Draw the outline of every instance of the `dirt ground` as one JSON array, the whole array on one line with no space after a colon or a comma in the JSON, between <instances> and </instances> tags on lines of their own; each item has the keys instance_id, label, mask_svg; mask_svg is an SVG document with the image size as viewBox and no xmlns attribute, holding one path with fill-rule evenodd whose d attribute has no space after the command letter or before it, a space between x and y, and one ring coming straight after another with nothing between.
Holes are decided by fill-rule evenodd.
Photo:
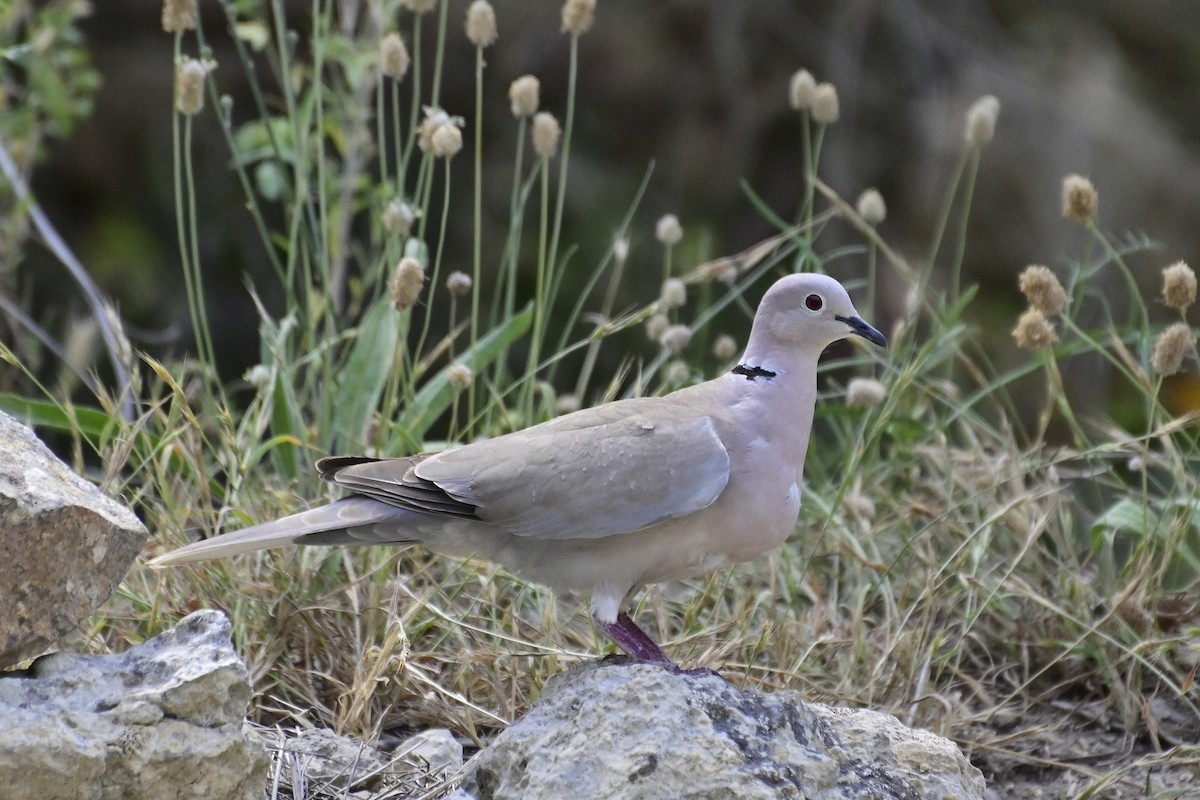
<instances>
[{"instance_id":1,"label":"dirt ground","mask_svg":"<svg viewBox=\"0 0 1200 800\"><path fill-rule=\"evenodd\" d=\"M1178 710L1168 707L1156 708L1157 731L1134 736L1095 707L1064 705L1024 716L1019 723L1007 727L978 725L971 732L972 741L959 742L974 764L983 771L988 787L987 800L1009 800L1075 798L1114 800L1153 798L1160 800L1200 800L1200 729Z\"/></svg>"}]
</instances>

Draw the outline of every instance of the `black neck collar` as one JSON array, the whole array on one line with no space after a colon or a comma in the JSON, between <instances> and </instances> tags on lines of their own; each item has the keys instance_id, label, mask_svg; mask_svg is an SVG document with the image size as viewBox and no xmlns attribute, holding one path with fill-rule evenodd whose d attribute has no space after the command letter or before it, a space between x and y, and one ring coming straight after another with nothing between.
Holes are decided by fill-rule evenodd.
<instances>
[{"instance_id":1,"label":"black neck collar","mask_svg":"<svg viewBox=\"0 0 1200 800\"><path fill-rule=\"evenodd\" d=\"M749 381L753 381L760 377L769 380L775 377L777 373L769 370L761 366L752 366L744 364L739 364L732 369L733 374L745 376Z\"/></svg>"}]
</instances>

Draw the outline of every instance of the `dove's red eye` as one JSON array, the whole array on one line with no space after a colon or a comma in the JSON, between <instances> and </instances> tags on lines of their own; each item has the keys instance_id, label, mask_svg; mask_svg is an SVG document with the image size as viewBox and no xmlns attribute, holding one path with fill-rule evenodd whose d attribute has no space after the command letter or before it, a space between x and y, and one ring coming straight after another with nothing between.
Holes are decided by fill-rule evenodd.
<instances>
[{"instance_id":1,"label":"dove's red eye","mask_svg":"<svg viewBox=\"0 0 1200 800\"><path fill-rule=\"evenodd\" d=\"M809 310L814 312L822 310L824 303L823 298L817 294L809 294L805 299L805 305Z\"/></svg>"}]
</instances>

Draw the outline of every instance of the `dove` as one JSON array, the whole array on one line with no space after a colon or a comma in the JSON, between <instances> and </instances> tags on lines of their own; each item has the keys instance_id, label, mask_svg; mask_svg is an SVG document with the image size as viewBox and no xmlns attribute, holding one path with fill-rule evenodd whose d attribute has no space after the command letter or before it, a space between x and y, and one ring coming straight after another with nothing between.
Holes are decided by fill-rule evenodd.
<instances>
[{"instance_id":1,"label":"dove","mask_svg":"<svg viewBox=\"0 0 1200 800\"><path fill-rule=\"evenodd\" d=\"M315 464L321 477L350 492L341 500L189 545L151 560L151 566L160 567L290 545L421 545L439 554L492 561L526 580L569 595L588 595L598 630L635 660L674 667L666 652L623 610L627 601L645 585L695 577L772 552L794 531L800 511L803 468L815 410L818 360L829 344L855 335L884 348L886 337L860 317L843 285L823 274L799 273L782 277L767 290L758 307L744 354L736 367L714 379L661 396L624 399L570 413L525 429L438 452L395 458L332 456Z\"/></svg>"}]
</instances>

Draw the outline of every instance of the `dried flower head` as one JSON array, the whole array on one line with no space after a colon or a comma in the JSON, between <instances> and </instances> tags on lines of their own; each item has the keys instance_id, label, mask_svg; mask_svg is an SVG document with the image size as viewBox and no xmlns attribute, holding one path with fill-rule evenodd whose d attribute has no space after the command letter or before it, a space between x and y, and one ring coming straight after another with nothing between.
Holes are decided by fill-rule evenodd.
<instances>
[{"instance_id":1,"label":"dried flower head","mask_svg":"<svg viewBox=\"0 0 1200 800\"><path fill-rule=\"evenodd\" d=\"M176 108L181 114L192 116L200 112L204 106L204 86L209 67L199 60L185 58L178 67L176 94Z\"/></svg>"},{"instance_id":2,"label":"dried flower head","mask_svg":"<svg viewBox=\"0 0 1200 800\"><path fill-rule=\"evenodd\" d=\"M390 233L397 233L402 236L407 236L417 215L416 211L408 204L395 201L390 201L380 216L385 229Z\"/></svg>"},{"instance_id":3,"label":"dried flower head","mask_svg":"<svg viewBox=\"0 0 1200 800\"><path fill-rule=\"evenodd\" d=\"M855 487L843 496L842 504L851 517L864 522L873 521L876 515L876 504L870 497L862 492L861 487Z\"/></svg>"},{"instance_id":4,"label":"dried flower head","mask_svg":"<svg viewBox=\"0 0 1200 800\"><path fill-rule=\"evenodd\" d=\"M1051 346L1058 341L1058 336L1053 326L1042 312L1035 308L1029 308L1021 315L1012 333L1019 347L1027 349L1036 349Z\"/></svg>"},{"instance_id":5,"label":"dried flower head","mask_svg":"<svg viewBox=\"0 0 1200 800\"><path fill-rule=\"evenodd\" d=\"M683 229L677 217L673 214L666 214L659 219L656 224L656 237L660 242L668 247L672 247L681 241L683 234Z\"/></svg>"},{"instance_id":6,"label":"dried flower head","mask_svg":"<svg viewBox=\"0 0 1200 800\"><path fill-rule=\"evenodd\" d=\"M562 31L569 33L574 36L579 36L588 31L593 24L596 5L596 0L566 0L562 8Z\"/></svg>"},{"instance_id":7,"label":"dried flower head","mask_svg":"<svg viewBox=\"0 0 1200 800\"><path fill-rule=\"evenodd\" d=\"M792 108L798 111L809 110L812 106L815 94L816 82L812 74L806 69L800 69L792 76L789 86L789 100Z\"/></svg>"},{"instance_id":8,"label":"dried flower head","mask_svg":"<svg viewBox=\"0 0 1200 800\"><path fill-rule=\"evenodd\" d=\"M999 100L994 95L984 95L975 101L969 109L966 116L965 137L968 144L973 147L982 147L993 139L1000 108Z\"/></svg>"},{"instance_id":9,"label":"dried flower head","mask_svg":"<svg viewBox=\"0 0 1200 800\"><path fill-rule=\"evenodd\" d=\"M822 125L833 124L838 120L840 113L837 89L831 82L821 82L815 86L812 102L812 119Z\"/></svg>"},{"instance_id":10,"label":"dried flower head","mask_svg":"<svg viewBox=\"0 0 1200 800\"><path fill-rule=\"evenodd\" d=\"M1019 277L1019 288L1029 302L1030 306L1047 316L1053 316L1061 313L1067 302L1066 292L1056 275L1047 267L1036 265L1030 265L1023 270Z\"/></svg>"},{"instance_id":11,"label":"dried flower head","mask_svg":"<svg viewBox=\"0 0 1200 800\"><path fill-rule=\"evenodd\" d=\"M161 21L164 32L173 33L194 29L197 21L197 15L196 0L164 0Z\"/></svg>"},{"instance_id":12,"label":"dried flower head","mask_svg":"<svg viewBox=\"0 0 1200 800\"><path fill-rule=\"evenodd\" d=\"M404 42L397 33L389 33L380 42L380 67L382 74L397 81L404 77L410 65L410 57Z\"/></svg>"},{"instance_id":13,"label":"dried flower head","mask_svg":"<svg viewBox=\"0 0 1200 800\"><path fill-rule=\"evenodd\" d=\"M624 264L628 258L630 245L628 239L620 238L613 241L613 256L618 265Z\"/></svg>"},{"instance_id":14,"label":"dried flower head","mask_svg":"<svg viewBox=\"0 0 1200 800\"><path fill-rule=\"evenodd\" d=\"M444 124L455 124L455 119L442 109L430 107L425 107L425 115L418 129L418 146L424 152L429 152L431 148L432 138L435 132Z\"/></svg>"},{"instance_id":15,"label":"dried flower head","mask_svg":"<svg viewBox=\"0 0 1200 800\"><path fill-rule=\"evenodd\" d=\"M459 362L455 362L448 367L447 372L447 378L450 385L455 392L461 392L469 387L473 379L473 372L470 367L463 363Z\"/></svg>"},{"instance_id":16,"label":"dried flower head","mask_svg":"<svg viewBox=\"0 0 1200 800\"><path fill-rule=\"evenodd\" d=\"M719 361L726 362L731 360L738 355L738 346L736 341L730 334L720 334L716 339L713 346L713 354Z\"/></svg>"},{"instance_id":17,"label":"dried flower head","mask_svg":"<svg viewBox=\"0 0 1200 800\"><path fill-rule=\"evenodd\" d=\"M249 384L260 390L264 389L272 381L273 375L271 368L263 364L257 364L246 371L242 378Z\"/></svg>"},{"instance_id":18,"label":"dried flower head","mask_svg":"<svg viewBox=\"0 0 1200 800\"><path fill-rule=\"evenodd\" d=\"M681 307L685 305L687 300L687 291L685 282L678 278L668 278L663 282L660 293L660 303L663 307L668 309Z\"/></svg>"},{"instance_id":19,"label":"dried flower head","mask_svg":"<svg viewBox=\"0 0 1200 800\"><path fill-rule=\"evenodd\" d=\"M1178 322L1169 327L1161 334L1156 342L1152 356L1151 365L1155 371L1164 376L1174 375L1182 370L1183 360L1194 347L1196 338L1189 326L1183 322Z\"/></svg>"},{"instance_id":20,"label":"dried flower head","mask_svg":"<svg viewBox=\"0 0 1200 800\"><path fill-rule=\"evenodd\" d=\"M465 27L467 37L472 44L478 48L488 47L497 40L497 26L495 12L488 0L473 0L467 11Z\"/></svg>"},{"instance_id":21,"label":"dried flower head","mask_svg":"<svg viewBox=\"0 0 1200 800\"><path fill-rule=\"evenodd\" d=\"M447 277L445 284L447 291L454 297L462 297L471 291L473 285L473 281L472 277L464 272L456 270L450 273Z\"/></svg>"},{"instance_id":22,"label":"dried flower head","mask_svg":"<svg viewBox=\"0 0 1200 800\"><path fill-rule=\"evenodd\" d=\"M1081 225L1086 225L1095 218L1098 208L1098 193L1091 181L1077 174L1070 174L1064 180L1062 186L1062 212L1064 217Z\"/></svg>"},{"instance_id":23,"label":"dried flower head","mask_svg":"<svg viewBox=\"0 0 1200 800\"><path fill-rule=\"evenodd\" d=\"M437 7L439 0L400 0L400 5L408 8L418 15L428 13Z\"/></svg>"},{"instance_id":24,"label":"dried flower head","mask_svg":"<svg viewBox=\"0 0 1200 800\"><path fill-rule=\"evenodd\" d=\"M684 351L690 343L693 334L689 327L681 324L669 326L659 337L659 344L674 355L678 355Z\"/></svg>"},{"instance_id":25,"label":"dried flower head","mask_svg":"<svg viewBox=\"0 0 1200 800\"><path fill-rule=\"evenodd\" d=\"M688 380L690 376L690 369L687 363L680 359L673 359L667 366L664 376L666 382L670 384L680 384Z\"/></svg>"},{"instance_id":26,"label":"dried flower head","mask_svg":"<svg viewBox=\"0 0 1200 800\"><path fill-rule=\"evenodd\" d=\"M670 325L669 319L665 313L656 313L646 321L645 326L647 337L653 342L658 343Z\"/></svg>"},{"instance_id":27,"label":"dried flower head","mask_svg":"<svg viewBox=\"0 0 1200 800\"><path fill-rule=\"evenodd\" d=\"M409 256L401 259L396 268L390 284L390 296L393 304L398 311L410 308L414 305L421 292L425 279L425 270L419 261Z\"/></svg>"},{"instance_id":28,"label":"dried flower head","mask_svg":"<svg viewBox=\"0 0 1200 800\"><path fill-rule=\"evenodd\" d=\"M444 124L436 129L431 138L429 152L435 157L451 158L461 150L463 145L462 133L458 126L453 124Z\"/></svg>"},{"instance_id":29,"label":"dried flower head","mask_svg":"<svg viewBox=\"0 0 1200 800\"><path fill-rule=\"evenodd\" d=\"M514 80L510 86L509 92L512 114L517 118L530 116L536 113L539 103L540 83L538 79L532 75L523 75Z\"/></svg>"},{"instance_id":30,"label":"dried flower head","mask_svg":"<svg viewBox=\"0 0 1200 800\"><path fill-rule=\"evenodd\" d=\"M555 116L548 112L539 112L534 117L531 134L535 153L542 158L548 159L556 153L561 134L561 128Z\"/></svg>"},{"instance_id":31,"label":"dried flower head","mask_svg":"<svg viewBox=\"0 0 1200 800\"><path fill-rule=\"evenodd\" d=\"M556 398L555 406L556 410L559 415L564 415L578 411L581 407L581 403L578 395L569 393L560 395Z\"/></svg>"},{"instance_id":32,"label":"dried flower head","mask_svg":"<svg viewBox=\"0 0 1200 800\"><path fill-rule=\"evenodd\" d=\"M1163 269L1163 298L1166 306L1183 312L1197 300L1197 278L1194 272L1185 262L1181 260Z\"/></svg>"},{"instance_id":33,"label":"dried flower head","mask_svg":"<svg viewBox=\"0 0 1200 800\"><path fill-rule=\"evenodd\" d=\"M886 218L886 207L883 197L877 189L869 188L861 193L857 200L856 206L858 214L870 225L877 226Z\"/></svg>"},{"instance_id":34,"label":"dried flower head","mask_svg":"<svg viewBox=\"0 0 1200 800\"><path fill-rule=\"evenodd\" d=\"M878 380L870 378L855 377L849 382L846 393L845 402L848 407L873 407L882 403L886 395L885 386Z\"/></svg>"}]
</instances>

